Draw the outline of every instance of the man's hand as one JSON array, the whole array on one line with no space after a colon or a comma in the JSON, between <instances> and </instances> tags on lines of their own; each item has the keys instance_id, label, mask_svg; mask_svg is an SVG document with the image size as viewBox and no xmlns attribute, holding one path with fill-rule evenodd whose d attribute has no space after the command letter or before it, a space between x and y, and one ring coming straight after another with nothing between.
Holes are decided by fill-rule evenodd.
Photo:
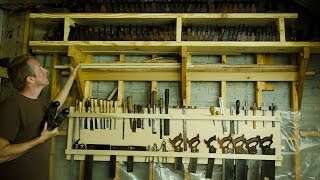
<instances>
[{"instance_id":1,"label":"man's hand","mask_svg":"<svg viewBox=\"0 0 320 180\"><path fill-rule=\"evenodd\" d=\"M51 131L50 132L47 128L48 125L47 122L45 122L44 127L41 133L40 138L41 141L44 142L49 139L53 137L58 135L58 128L56 128Z\"/></svg>"},{"instance_id":2,"label":"man's hand","mask_svg":"<svg viewBox=\"0 0 320 180\"><path fill-rule=\"evenodd\" d=\"M77 71L80 66L80 64L78 64L74 69L70 63L70 77L71 75L74 79L76 77Z\"/></svg>"}]
</instances>

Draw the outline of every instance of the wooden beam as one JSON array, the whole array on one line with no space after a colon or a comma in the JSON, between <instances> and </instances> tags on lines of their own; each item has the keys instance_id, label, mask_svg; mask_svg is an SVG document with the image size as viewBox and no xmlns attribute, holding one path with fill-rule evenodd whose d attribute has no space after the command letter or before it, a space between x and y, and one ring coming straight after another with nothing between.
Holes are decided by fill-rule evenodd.
<instances>
[{"instance_id":1,"label":"wooden beam","mask_svg":"<svg viewBox=\"0 0 320 180\"><path fill-rule=\"evenodd\" d=\"M25 12L24 23L24 28L23 41L22 54L27 54L28 49L29 33L30 27L29 29L30 21L30 10L26 10Z\"/></svg>"},{"instance_id":2,"label":"wooden beam","mask_svg":"<svg viewBox=\"0 0 320 180\"><path fill-rule=\"evenodd\" d=\"M187 91L186 93L187 89L187 64L188 54L187 49L184 45L181 49L181 55L182 59L181 64L181 103L179 104L182 104L184 98L187 102ZM188 105L188 102L187 103Z\"/></svg>"},{"instance_id":3,"label":"wooden beam","mask_svg":"<svg viewBox=\"0 0 320 180\"><path fill-rule=\"evenodd\" d=\"M186 104L187 106L191 106L191 82L189 73L188 73L186 75L187 82L186 80ZM191 65L192 57L189 53L187 56L187 66ZM188 69L187 67L187 73L188 71Z\"/></svg>"},{"instance_id":4,"label":"wooden beam","mask_svg":"<svg viewBox=\"0 0 320 180\"><path fill-rule=\"evenodd\" d=\"M221 87L220 91L221 91L220 95L222 98L222 99L224 106L226 106L227 98L227 90L226 81L221 81ZM222 64L226 64L227 62L227 56L226 54L222 54L221 57L221 62ZM191 76L192 78L192 75Z\"/></svg>"},{"instance_id":5,"label":"wooden beam","mask_svg":"<svg viewBox=\"0 0 320 180\"><path fill-rule=\"evenodd\" d=\"M182 18L181 17L177 17L176 22L176 40L177 42L181 42L182 38Z\"/></svg>"},{"instance_id":6,"label":"wooden beam","mask_svg":"<svg viewBox=\"0 0 320 180\"><path fill-rule=\"evenodd\" d=\"M63 41L68 41L68 38L70 30L70 26L74 26L74 22L73 20L69 18L65 18L64 21L64 30Z\"/></svg>"},{"instance_id":7,"label":"wooden beam","mask_svg":"<svg viewBox=\"0 0 320 180\"><path fill-rule=\"evenodd\" d=\"M149 162L148 170L149 174L148 172L148 178L149 180L153 180L154 178L154 169L153 162ZM150 96L151 94L150 99L154 98L152 96L152 93L153 91L158 92L158 85L157 81L151 81L150 94ZM157 55L153 55L152 58L158 57L157 56Z\"/></svg>"},{"instance_id":8,"label":"wooden beam","mask_svg":"<svg viewBox=\"0 0 320 180\"><path fill-rule=\"evenodd\" d=\"M123 106L124 96L124 87L125 89L124 81L120 81L122 80L118 81L118 97L117 95L118 106L121 107ZM119 62L125 62L125 56L124 54L120 54L119 57Z\"/></svg>"},{"instance_id":9,"label":"wooden beam","mask_svg":"<svg viewBox=\"0 0 320 180\"><path fill-rule=\"evenodd\" d=\"M298 82L295 81L291 82L291 107L294 114L293 119L293 127L294 135L293 133L294 139L294 146L295 150L294 153L295 173L295 179L297 180L301 180L301 163L300 146L300 142L299 123L299 104L297 88L297 83ZM295 64L296 62L296 58L293 54L291 61L292 59L292 63Z\"/></svg>"},{"instance_id":10,"label":"wooden beam","mask_svg":"<svg viewBox=\"0 0 320 180\"><path fill-rule=\"evenodd\" d=\"M83 53L77 48L73 46L69 46L68 55L69 56L71 57L71 61L70 61L73 67L74 67L77 65L85 62L88 63L92 61L92 55L90 54ZM85 80L83 77L83 72L81 68L79 68L78 71L76 79L76 81L79 92L81 98L88 98L91 93L85 90L88 89L89 89L91 82L85 82Z\"/></svg>"},{"instance_id":11,"label":"wooden beam","mask_svg":"<svg viewBox=\"0 0 320 180\"><path fill-rule=\"evenodd\" d=\"M52 69L51 88L51 100L53 100L59 92L60 90L60 77L59 70L55 69ZM51 141L51 145L50 160L49 179L52 180L54 179L54 168L56 153L56 137L53 137ZM61 63L61 60L57 54L54 54L53 56L52 63L52 67Z\"/></svg>"},{"instance_id":12,"label":"wooden beam","mask_svg":"<svg viewBox=\"0 0 320 180\"><path fill-rule=\"evenodd\" d=\"M306 74L308 61L309 59L309 48L305 47L302 54L301 55L299 59L299 73L297 90L298 94L298 106L300 110L301 108L302 101L304 86L304 82Z\"/></svg>"},{"instance_id":13,"label":"wooden beam","mask_svg":"<svg viewBox=\"0 0 320 180\"><path fill-rule=\"evenodd\" d=\"M284 17L279 17L278 22L278 27L280 42L286 42L285 31L285 22Z\"/></svg>"},{"instance_id":14,"label":"wooden beam","mask_svg":"<svg viewBox=\"0 0 320 180\"><path fill-rule=\"evenodd\" d=\"M230 19L234 18L238 21L238 19L276 19L281 17L284 18L298 18L298 13L118 13L114 14L110 13L102 14L97 15L97 13L31 13L29 18L55 18L53 19L60 18L86 18L101 19L102 21L105 19L126 19L130 20L138 18L141 19L146 20L150 19L152 21L156 21L160 19L168 19L173 20L178 17L197 20L201 18L202 19Z\"/></svg>"},{"instance_id":15,"label":"wooden beam","mask_svg":"<svg viewBox=\"0 0 320 180\"><path fill-rule=\"evenodd\" d=\"M261 106L263 99L263 81L257 81L256 84L256 90L255 97L255 101L258 107L262 107ZM264 64L265 62L265 58L264 54L257 54L256 57L256 63L259 64Z\"/></svg>"},{"instance_id":16,"label":"wooden beam","mask_svg":"<svg viewBox=\"0 0 320 180\"><path fill-rule=\"evenodd\" d=\"M52 69L52 73L51 90L51 100L53 100L56 96L60 90L60 77L59 70L56 69ZM61 61L56 53L55 55L54 53L52 61L52 65L53 67L60 64L61 62Z\"/></svg>"},{"instance_id":17,"label":"wooden beam","mask_svg":"<svg viewBox=\"0 0 320 180\"><path fill-rule=\"evenodd\" d=\"M255 102L258 107L262 107L261 106L263 102L263 81L257 81L256 84L255 90L256 88L255 95ZM265 62L265 56L262 54L257 54L256 57L257 62L255 63L260 64L264 64ZM253 121L253 128L256 129L256 121Z\"/></svg>"},{"instance_id":18,"label":"wooden beam","mask_svg":"<svg viewBox=\"0 0 320 180\"><path fill-rule=\"evenodd\" d=\"M40 53L66 53L69 46L77 46L83 53L102 54L117 54L121 53L132 54L144 54L148 55L157 54L173 54L178 55L181 51L181 47L186 46L190 55L217 55L222 53L229 54L254 53L295 53L300 52L305 47L310 47L310 53L320 53L320 42L260 42L256 41L252 42L235 42L221 41L217 42L213 41L183 41L179 42L173 41L29 41L29 46L32 48L33 52Z\"/></svg>"},{"instance_id":19,"label":"wooden beam","mask_svg":"<svg viewBox=\"0 0 320 180\"><path fill-rule=\"evenodd\" d=\"M320 137L320 131L300 131L300 136L304 136L307 137L305 136L312 137Z\"/></svg>"}]
</instances>

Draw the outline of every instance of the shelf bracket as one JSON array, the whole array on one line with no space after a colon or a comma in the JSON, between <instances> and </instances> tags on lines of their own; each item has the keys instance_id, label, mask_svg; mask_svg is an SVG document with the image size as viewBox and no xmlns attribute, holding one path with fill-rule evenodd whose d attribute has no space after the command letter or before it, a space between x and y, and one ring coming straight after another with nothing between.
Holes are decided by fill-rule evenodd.
<instances>
[{"instance_id":1,"label":"shelf bracket","mask_svg":"<svg viewBox=\"0 0 320 180\"><path fill-rule=\"evenodd\" d=\"M298 98L298 108L301 109L302 100L304 85L305 75L306 77L307 66L309 58L310 52L308 47L304 47L303 51L300 55L299 58L299 70L297 86Z\"/></svg>"},{"instance_id":2,"label":"shelf bracket","mask_svg":"<svg viewBox=\"0 0 320 180\"><path fill-rule=\"evenodd\" d=\"M79 64L83 63L87 63L92 62L92 55L81 52L79 49L74 46L69 46L68 49L68 55L70 58L71 65L74 67ZM86 78L84 77L83 72L81 68L79 68L78 71L76 78L76 81L79 92L81 98L86 98L90 97L90 92L92 91L90 90L91 82L89 81L85 81Z\"/></svg>"}]
</instances>

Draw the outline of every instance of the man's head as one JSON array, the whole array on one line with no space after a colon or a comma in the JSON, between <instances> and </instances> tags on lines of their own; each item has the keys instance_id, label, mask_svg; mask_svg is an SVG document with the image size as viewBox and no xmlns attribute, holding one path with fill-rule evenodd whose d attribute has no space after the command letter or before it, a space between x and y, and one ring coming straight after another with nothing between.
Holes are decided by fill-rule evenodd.
<instances>
[{"instance_id":1,"label":"man's head","mask_svg":"<svg viewBox=\"0 0 320 180\"><path fill-rule=\"evenodd\" d=\"M10 78L14 87L19 91L23 90L27 85L33 85L37 87L44 87L49 84L47 77L47 70L40 65L40 64L34 57L26 55L22 55L22 56L15 57L10 63L8 67L8 75Z\"/></svg>"}]
</instances>

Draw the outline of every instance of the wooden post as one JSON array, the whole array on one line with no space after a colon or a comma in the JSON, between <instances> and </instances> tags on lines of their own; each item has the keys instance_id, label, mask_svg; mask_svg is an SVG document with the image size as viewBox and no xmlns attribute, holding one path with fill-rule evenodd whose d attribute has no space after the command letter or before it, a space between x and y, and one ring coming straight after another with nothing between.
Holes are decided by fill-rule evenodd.
<instances>
[{"instance_id":1,"label":"wooden post","mask_svg":"<svg viewBox=\"0 0 320 180\"><path fill-rule=\"evenodd\" d=\"M309 59L309 48L307 47L305 47L302 54L300 55L299 62L299 71L298 84L297 88L298 98L298 108L301 109L302 99L303 96L304 82L306 74L308 61Z\"/></svg>"},{"instance_id":2,"label":"wooden post","mask_svg":"<svg viewBox=\"0 0 320 180\"><path fill-rule=\"evenodd\" d=\"M153 180L154 178L154 169L153 162L149 162L148 167L148 173L149 171L148 175L148 179L150 180ZM151 94L150 92L151 96L151 100L152 98L152 92L155 91L157 92L157 81L151 81L151 92L150 90ZM157 55L153 55L152 58L155 58L156 56Z\"/></svg>"},{"instance_id":3,"label":"wooden post","mask_svg":"<svg viewBox=\"0 0 320 180\"><path fill-rule=\"evenodd\" d=\"M79 64L83 63L87 63L92 62L92 54L87 54L82 52L77 48L74 46L69 46L68 51L68 56L70 56L70 62L73 67L74 67ZM79 92L79 94L82 99L86 99L91 96L92 90L92 88L91 81L86 81L85 77L83 76L81 68L79 68L77 74L76 81ZM84 178L84 161L80 161L79 176L79 180L83 180Z\"/></svg>"},{"instance_id":4,"label":"wooden post","mask_svg":"<svg viewBox=\"0 0 320 180\"><path fill-rule=\"evenodd\" d=\"M181 42L182 38L182 18L181 17L177 17L176 22L176 42Z\"/></svg>"},{"instance_id":5,"label":"wooden post","mask_svg":"<svg viewBox=\"0 0 320 180\"><path fill-rule=\"evenodd\" d=\"M60 83L59 79L60 77L59 70L53 68L52 71L51 91L51 100L53 100L60 90ZM54 178L54 164L56 153L56 137L53 137L51 140L51 144L50 161L49 178L49 180L53 180ZM57 54L54 54L53 56L52 63L52 67L54 67L56 65L60 64L60 60Z\"/></svg>"},{"instance_id":6,"label":"wooden post","mask_svg":"<svg viewBox=\"0 0 320 180\"><path fill-rule=\"evenodd\" d=\"M280 42L286 42L285 31L285 22L284 17L279 17L278 22L278 27Z\"/></svg>"},{"instance_id":7,"label":"wooden post","mask_svg":"<svg viewBox=\"0 0 320 180\"><path fill-rule=\"evenodd\" d=\"M294 80L291 84L291 102L292 110L294 114L293 119L294 129L294 141L293 139L295 149L294 154L295 172L295 178L296 180L300 180L301 178L301 163L300 148L300 144L299 125L299 114L298 116L299 110L299 104L297 86L297 82L295 81ZM296 58L294 55L292 59L292 64L296 64Z\"/></svg>"},{"instance_id":8,"label":"wooden post","mask_svg":"<svg viewBox=\"0 0 320 180\"><path fill-rule=\"evenodd\" d=\"M227 94L226 85L226 81L221 81L221 91L220 95L221 95L224 106L226 106L226 100L227 96L226 98ZM227 62L227 58L226 54L222 54L221 57L221 62L222 64L226 64Z\"/></svg>"},{"instance_id":9,"label":"wooden post","mask_svg":"<svg viewBox=\"0 0 320 180\"><path fill-rule=\"evenodd\" d=\"M179 104L182 104L182 100L185 99L186 99L186 103L188 107L190 104L190 80L188 83L187 72L187 67L188 61L191 61L191 59L187 52L187 49L184 45L181 49L182 62L181 63L181 103Z\"/></svg>"},{"instance_id":10,"label":"wooden post","mask_svg":"<svg viewBox=\"0 0 320 180\"><path fill-rule=\"evenodd\" d=\"M124 81L118 81L118 91L117 95L118 107L122 107L123 106L124 94L124 87L125 89ZM114 180L119 180L120 178L120 171L119 167L120 165L118 161L116 163L116 167L115 171L116 171L115 175ZM120 54L119 57L119 62L125 62L125 54Z\"/></svg>"},{"instance_id":11,"label":"wooden post","mask_svg":"<svg viewBox=\"0 0 320 180\"><path fill-rule=\"evenodd\" d=\"M23 43L22 54L27 54L29 37L29 33L30 17L30 10L26 10L25 14L24 23L24 28Z\"/></svg>"}]
</instances>

